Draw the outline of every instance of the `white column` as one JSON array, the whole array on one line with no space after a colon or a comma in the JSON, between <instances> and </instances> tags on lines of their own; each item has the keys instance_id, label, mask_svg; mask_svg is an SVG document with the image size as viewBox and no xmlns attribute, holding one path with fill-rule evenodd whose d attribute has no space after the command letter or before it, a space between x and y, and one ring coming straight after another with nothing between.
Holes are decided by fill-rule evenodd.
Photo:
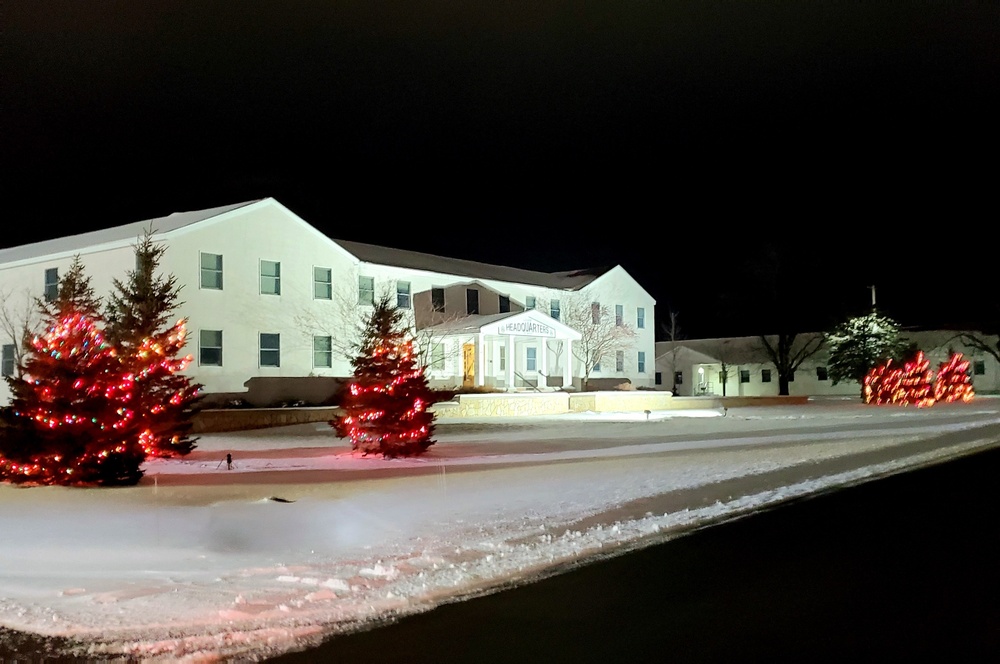
<instances>
[{"instance_id":1,"label":"white column","mask_svg":"<svg viewBox=\"0 0 1000 664\"><path fill-rule=\"evenodd\" d=\"M565 351L566 353L563 370L563 381L564 389L568 388L572 386L572 363L573 358L572 351L572 340L568 339L565 342Z\"/></svg>"},{"instance_id":2,"label":"white column","mask_svg":"<svg viewBox=\"0 0 1000 664\"><path fill-rule=\"evenodd\" d=\"M542 388L547 387L547 381L546 376L548 372L547 363L548 347L546 338L539 338L540 354L539 362L538 381L537 387Z\"/></svg>"},{"instance_id":3,"label":"white column","mask_svg":"<svg viewBox=\"0 0 1000 664\"><path fill-rule=\"evenodd\" d=\"M476 378L475 382L476 386L481 387L484 385L484 378L486 363L486 357L485 337L481 332L476 338Z\"/></svg>"},{"instance_id":4,"label":"white column","mask_svg":"<svg viewBox=\"0 0 1000 664\"><path fill-rule=\"evenodd\" d=\"M506 345L506 383L508 391L513 391L514 387L514 365L515 359L514 350L513 335L506 335L505 343Z\"/></svg>"}]
</instances>

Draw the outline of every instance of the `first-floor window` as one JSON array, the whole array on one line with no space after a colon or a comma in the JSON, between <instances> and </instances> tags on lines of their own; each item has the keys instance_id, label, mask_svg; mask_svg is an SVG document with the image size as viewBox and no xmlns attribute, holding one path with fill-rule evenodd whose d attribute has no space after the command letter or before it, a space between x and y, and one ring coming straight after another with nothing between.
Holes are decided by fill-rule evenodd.
<instances>
[{"instance_id":1,"label":"first-floor window","mask_svg":"<svg viewBox=\"0 0 1000 664\"><path fill-rule=\"evenodd\" d=\"M771 373L771 369L761 369L761 383L770 383L772 379Z\"/></svg>"},{"instance_id":2,"label":"first-floor window","mask_svg":"<svg viewBox=\"0 0 1000 664\"><path fill-rule=\"evenodd\" d=\"M674 371L674 382L677 386L683 384L683 371Z\"/></svg>"},{"instance_id":3,"label":"first-floor window","mask_svg":"<svg viewBox=\"0 0 1000 664\"><path fill-rule=\"evenodd\" d=\"M433 345L431 352L431 359L429 367L430 368L439 370L444 368L445 361L444 346L442 343L437 343Z\"/></svg>"},{"instance_id":4,"label":"first-floor window","mask_svg":"<svg viewBox=\"0 0 1000 664\"><path fill-rule=\"evenodd\" d=\"M817 367L816 370L817 376L817 380L822 381L828 380L828 372L826 367Z\"/></svg>"},{"instance_id":5,"label":"first-floor window","mask_svg":"<svg viewBox=\"0 0 1000 664\"><path fill-rule=\"evenodd\" d=\"M643 351L639 351L638 354L637 364L637 368L639 373L645 373L645 354Z\"/></svg>"},{"instance_id":6,"label":"first-floor window","mask_svg":"<svg viewBox=\"0 0 1000 664\"><path fill-rule=\"evenodd\" d=\"M661 385L662 383L662 372L657 371L659 372L655 372L655 384L657 385Z\"/></svg>"},{"instance_id":7,"label":"first-floor window","mask_svg":"<svg viewBox=\"0 0 1000 664\"><path fill-rule=\"evenodd\" d=\"M741 369L739 372L739 377L740 383L750 383L750 370Z\"/></svg>"},{"instance_id":8,"label":"first-floor window","mask_svg":"<svg viewBox=\"0 0 1000 664\"><path fill-rule=\"evenodd\" d=\"M313 366L316 368L332 368L332 336L313 336Z\"/></svg>"},{"instance_id":9,"label":"first-floor window","mask_svg":"<svg viewBox=\"0 0 1000 664\"><path fill-rule=\"evenodd\" d=\"M537 349L534 347L527 347L526 350L526 371L537 371Z\"/></svg>"},{"instance_id":10,"label":"first-floor window","mask_svg":"<svg viewBox=\"0 0 1000 664\"><path fill-rule=\"evenodd\" d=\"M624 371L624 351L616 351L616 355L615 368L616 372L620 372Z\"/></svg>"},{"instance_id":11,"label":"first-floor window","mask_svg":"<svg viewBox=\"0 0 1000 664\"><path fill-rule=\"evenodd\" d=\"M223 362L223 334L222 330L204 330L200 330L199 341L199 366L222 366Z\"/></svg>"},{"instance_id":12,"label":"first-floor window","mask_svg":"<svg viewBox=\"0 0 1000 664\"><path fill-rule=\"evenodd\" d=\"M280 334L276 333L259 333L259 363L261 367L280 367Z\"/></svg>"},{"instance_id":13,"label":"first-floor window","mask_svg":"<svg viewBox=\"0 0 1000 664\"><path fill-rule=\"evenodd\" d=\"M973 363L973 375L985 375L985 361L981 360L975 360Z\"/></svg>"},{"instance_id":14,"label":"first-floor window","mask_svg":"<svg viewBox=\"0 0 1000 664\"><path fill-rule=\"evenodd\" d=\"M4 344L0 350L0 375L5 376L3 377L13 376L15 363L14 352L15 349L13 344Z\"/></svg>"},{"instance_id":15,"label":"first-floor window","mask_svg":"<svg viewBox=\"0 0 1000 664\"><path fill-rule=\"evenodd\" d=\"M601 363L599 358L594 364L593 369L592 367L592 372L600 372L601 370Z\"/></svg>"},{"instance_id":16,"label":"first-floor window","mask_svg":"<svg viewBox=\"0 0 1000 664\"><path fill-rule=\"evenodd\" d=\"M499 367L501 371L506 371L506 350L505 346L499 346Z\"/></svg>"}]
</instances>

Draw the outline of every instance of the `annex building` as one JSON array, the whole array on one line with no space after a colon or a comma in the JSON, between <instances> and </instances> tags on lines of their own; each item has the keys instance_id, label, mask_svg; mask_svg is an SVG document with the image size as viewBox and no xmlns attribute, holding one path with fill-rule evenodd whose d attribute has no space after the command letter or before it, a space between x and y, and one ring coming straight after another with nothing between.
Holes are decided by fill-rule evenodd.
<instances>
[{"instance_id":1,"label":"annex building","mask_svg":"<svg viewBox=\"0 0 1000 664\"><path fill-rule=\"evenodd\" d=\"M25 323L37 330L30 304L35 297L55 297L60 277L78 255L98 297L111 293L113 279L123 280L135 264L134 246L149 228L165 250L160 266L161 274L174 276L181 286L178 318L188 318L188 352L194 357L186 373L211 395L245 395L251 382L285 379L288 386L309 377L343 378L352 375L349 359L365 315L377 298L387 297L407 315L432 386L446 389L477 388L508 391L582 389L585 378L648 388L654 387L654 300L621 266L549 273L493 265L329 238L272 197L210 209L179 213L101 230L0 250L0 305L5 323L0 329L3 375L16 372L17 329ZM584 360L596 334L603 334L627 329L596 363ZM0 405L10 401L6 382L0 385Z\"/></svg>"}]
</instances>

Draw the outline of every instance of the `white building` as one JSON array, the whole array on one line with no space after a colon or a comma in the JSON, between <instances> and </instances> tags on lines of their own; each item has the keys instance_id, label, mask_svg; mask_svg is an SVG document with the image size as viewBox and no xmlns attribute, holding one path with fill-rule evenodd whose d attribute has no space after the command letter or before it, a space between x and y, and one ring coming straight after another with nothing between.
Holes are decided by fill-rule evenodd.
<instances>
[{"instance_id":1,"label":"white building","mask_svg":"<svg viewBox=\"0 0 1000 664\"><path fill-rule=\"evenodd\" d=\"M773 396L779 393L777 370L766 354L760 336L710 339L684 340L656 343L656 389L671 390L676 385L678 395L687 396L709 395L716 396ZM950 358L951 352L960 352L970 363L974 389L980 394L995 394L1000 392L1000 365L992 355L962 343L956 331L935 330L931 331L903 331L900 336L915 343L917 348L924 351L933 370ZM789 394L793 396L860 396L860 385L854 381L841 382L834 386L827 373L828 352L824 347L801 363L789 385ZM798 334L795 348L810 342L814 343L823 336L818 333ZM995 347L996 335L988 338Z\"/></svg>"},{"instance_id":2,"label":"white building","mask_svg":"<svg viewBox=\"0 0 1000 664\"><path fill-rule=\"evenodd\" d=\"M433 386L442 388L529 389L582 388L581 331L567 324L569 311L594 313L593 323L633 330L626 344L619 344L589 377L652 388L654 380L654 299L622 268L544 273L330 239L272 198L181 214L0 250L0 307L8 324L29 315L31 298L57 293L58 279L79 254L96 295L103 296L134 267L134 245L151 228L154 240L165 247L160 272L174 275L182 286L178 316L188 318L188 351L195 357L186 373L214 395L245 393L252 379L285 378L288 385L303 377L349 377L349 352L367 308L385 294L409 316ZM14 372L15 331L0 328L4 375ZM10 401L6 383L0 386L0 404Z\"/></svg>"}]
</instances>

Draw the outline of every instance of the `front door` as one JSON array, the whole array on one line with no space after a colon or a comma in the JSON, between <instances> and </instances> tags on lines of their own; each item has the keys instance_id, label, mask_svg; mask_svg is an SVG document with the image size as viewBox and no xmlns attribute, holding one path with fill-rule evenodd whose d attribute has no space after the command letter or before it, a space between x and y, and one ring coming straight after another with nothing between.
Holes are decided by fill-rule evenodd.
<instances>
[{"instance_id":1,"label":"front door","mask_svg":"<svg viewBox=\"0 0 1000 664\"><path fill-rule=\"evenodd\" d=\"M469 343L463 345L463 387L472 387L475 382L475 344Z\"/></svg>"}]
</instances>

